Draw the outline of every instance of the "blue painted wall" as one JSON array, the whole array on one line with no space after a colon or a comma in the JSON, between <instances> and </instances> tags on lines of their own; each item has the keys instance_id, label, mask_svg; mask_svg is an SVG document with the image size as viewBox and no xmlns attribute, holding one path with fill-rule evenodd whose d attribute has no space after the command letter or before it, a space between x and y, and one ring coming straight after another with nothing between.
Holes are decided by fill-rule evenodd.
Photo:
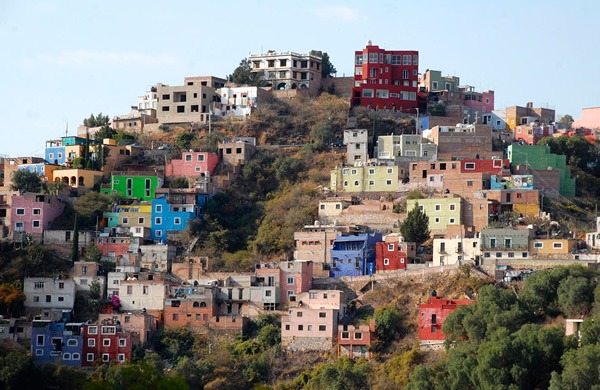
<instances>
[{"instance_id":1,"label":"blue painted wall","mask_svg":"<svg viewBox=\"0 0 600 390\"><path fill-rule=\"evenodd\" d=\"M379 232L372 234L344 235L338 235L334 241L331 251L331 261L330 276L333 277L371 275L375 273L376 249L375 251L376 242L382 242L382 236Z\"/></svg>"}]
</instances>

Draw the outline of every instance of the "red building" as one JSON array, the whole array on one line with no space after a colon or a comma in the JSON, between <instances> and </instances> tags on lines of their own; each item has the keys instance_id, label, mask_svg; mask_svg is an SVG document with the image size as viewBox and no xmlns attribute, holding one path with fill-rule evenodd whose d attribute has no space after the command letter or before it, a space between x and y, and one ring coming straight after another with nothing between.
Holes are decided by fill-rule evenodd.
<instances>
[{"instance_id":1,"label":"red building","mask_svg":"<svg viewBox=\"0 0 600 390\"><path fill-rule=\"evenodd\" d=\"M460 305L467 305L474 302L468 299L451 300L437 297L433 294L425 304L419 304L418 316L419 328L419 339L421 342L421 346L429 346L434 347L442 345L445 337L442 331L442 327L448 315L457 309Z\"/></svg>"},{"instance_id":2,"label":"red building","mask_svg":"<svg viewBox=\"0 0 600 390\"><path fill-rule=\"evenodd\" d=\"M418 51L388 51L380 48L369 41L364 49L355 53L354 87L352 93L352 106L361 106L379 110L390 110L416 114L418 83Z\"/></svg>"},{"instance_id":3,"label":"red building","mask_svg":"<svg viewBox=\"0 0 600 390\"><path fill-rule=\"evenodd\" d=\"M408 257L406 251L404 251L401 244L405 244L397 240L394 242L388 241L376 243L376 272L397 270L406 269L406 266Z\"/></svg>"},{"instance_id":4,"label":"red building","mask_svg":"<svg viewBox=\"0 0 600 390\"><path fill-rule=\"evenodd\" d=\"M106 319L98 324L85 324L83 331L83 353L82 366L92 366L103 363L116 362L123 363L131 360L132 342L132 338L131 333L123 331L119 322L110 319Z\"/></svg>"},{"instance_id":5,"label":"red building","mask_svg":"<svg viewBox=\"0 0 600 390\"><path fill-rule=\"evenodd\" d=\"M492 175L496 175L501 176L506 175L510 175L510 163L508 159L482 159L472 158L470 159L461 159L460 164L460 173L488 173Z\"/></svg>"}]
</instances>

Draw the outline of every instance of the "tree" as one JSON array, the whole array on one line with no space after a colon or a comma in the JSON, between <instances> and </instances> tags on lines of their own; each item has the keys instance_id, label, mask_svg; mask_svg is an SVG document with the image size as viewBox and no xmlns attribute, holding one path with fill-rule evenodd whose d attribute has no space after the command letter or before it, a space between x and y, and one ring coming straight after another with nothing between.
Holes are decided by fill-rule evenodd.
<instances>
[{"instance_id":1,"label":"tree","mask_svg":"<svg viewBox=\"0 0 600 390\"><path fill-rule=\"evenodd\" d=\"M28 192L32 193L36 193L41 192L44 187L41 176L36 173L30 171L26 169L19 169L13 174L11 188L12 190L21 192L22 193Z\"/></svg>"},{"instance_id":2,"label":"tree","mask_svg":"<svg viewBox=\"0 0 600 390\"><path fill-rule=\"evenodd\" d=\"M557 293L558 303L562 311L569 317L577 317L587 315L591 308L592 304L594 287L588 278L569 276L569 277L561 281L558 287Z\"/></svg>"},{"instance_id":3,"label":"tree","mask_svg":"<svg viewBox=\"0 0 600 390\"><path fill-rule=\"evenodd\" d=\"M103 125L99 130L94 133L94 139L96 140L111 139L117 134L117 131L107 125Z\"/></svg>"},{"instance_id":4,"label":"tree","mask_svg":"<svg viewBox=\"0 0 600 390\"><path fill-rule=\"evenodd\" d=\"M400 312L395 306L378 306L374 314L375 327L378 343L377 349L381 349L386 347L393 341L402 337L406 331L404 327L402 314Z\"/></svg>"},{"instance_id":5,"label":"tree","mask_svg":"<svg viewBox=\"0 0 600 390\"><path fill-rule=\"evenodd\" d=\"M0 284L0 312L9 316L10 317L19 315L23 309L23 305L25 300L25 294L14 284Z\"/></svg>"},{"instance_id":6,"label":"tree","mask_svg":"<svg viewBox=\"0 0 600 390\"><path fill-rule=\"evenodd\" d=\"M107 211L108 207L111 203L110 198L106 195L96 192L91 191L80 197L76 199L73 203L73 207L78 214L85 217L89 218L95 216L102 217L103 212Z\"/></svg>"},{"instance_id":7,"label":"tree","mask_svg":"<svg viewBox=\"0 0 600 390\"><path fill-rule=\"evenodd\" d=\"M90 113L90 117L83 120L83 122L84 126L89 127L99 127L108 125L110 121L108 115L104 115L101 112L96 116Z\"/></svg>"},{"instance_id":8,"label":"tree","mask_svg":"<svg viewBox=\"0 0 600 390\"><path fill-rule=\"evenodd\" d=\"M101 285L99 281L95 279L91 282L90 287L90 292L89 297L92 299L97 299L101 297L101 293L102 293L101 289Z\"/></svg>"},{"instance_id":9,"label":"tree","mask_svg":"<svg viewBox=\"0 0 600 390\"><path fill-rule=\"evenodd\" d=\"M329 121L319 121L313 125L310 132L310 136L313 143L316 149L321 150L325 149L330 142L334 136L334 129Z\"/></svg>"},{"instance_id":10,"label":"tree","mask_svg":"<svg viewBox=\"0 0 600 390\"><path fill-rule=\"evenodd\" d=\"M553 371L549 389L553 390L572 389L600 389L600 375L598 375L598 367L600 367L600 344L588 345L572 350L567 351L562 357L561 362L563 369L561 373L557 371Z\"/></svg>"},{"instance_id":11,"label":"tree","mask_svg":"<svg viewBox=\"0 0 600 390\"><path fill-rule=\"evenodd\" d=\"M234 70L233 74L227 76L227 79L231 82L238 84L261 87L265 85L265 81L261 72L252 72L252 65L249 59L245 58L240 61L239 66Z\"/></svg>"},{"instance_id":12,"label":"tree","mask_svg":"<svg viewBox=\"0 0 600 390\"><path fill-rule=\"evenodd\" d=\"M571 129L572 123L574 122L574 118L569 114L566 114L562 116L558 122L559 124L564 125L567 129Z\"/></svg>"},{"instance_id":13,"label":"tree","mask_svg":"<svg viewBox=\"0 0 600 390\"><path fill-rule=\"evenodd\" d=\"M315 50L311 50L309 54L321 57L321 72L322 78L328 78L337 73L337 70L331 62L328 54L329 53Z\"/></svg>"},{"instance_id":14,"label":"tree","mask_svg":"<svg viewBox=\"0 0 600 390\"><path fill-rule=\"evenodd\" d=\"M407 216L400 226L400 231L407 242L413 242L419 245L428 239L430 235L430 232L428 227L429 219L427 215L421 211L417 202L414 208L408 212Z\"/></svg>"},{"instance_id":15,"label":"tree","mask_svg":"<svg viewBox=\"0 0 600 390\"><path fill-rule=\"evenodd\" d=\"M186 150L190 148L191 141L194 139L194 134L191 132L183 132L177 136L176 143L179 148L184 149Z\"/></svg>"}]
</instances>

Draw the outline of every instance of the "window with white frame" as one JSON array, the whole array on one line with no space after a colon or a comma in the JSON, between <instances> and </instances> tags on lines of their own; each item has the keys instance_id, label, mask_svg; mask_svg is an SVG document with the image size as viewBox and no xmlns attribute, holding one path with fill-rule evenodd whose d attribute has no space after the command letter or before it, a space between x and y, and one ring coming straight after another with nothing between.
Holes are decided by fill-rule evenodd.
<instances>
[{"instance_id":1,"label":"window with white frame","mask_svg":"<svg viewBox=\"0 0 600 390\"><path fill-rule=\"evenodd\" d=\"M110 357L109 354L105 353L103 354L102 355L102 362L108 362L110 361Z\"/></svg>"},{"instance_id":2,"label":"window with white frame","mask_svg":"<svg viewBox=\"0 0 600 390\"><path fill-rule=\"evenodd\" d=\"M86 357L86 361L89 362L93 362L94 360L94 354L92 353L87 353Z\"/></svg>"},{"instance_id":3,"label":"window with white frame","mask_svg":"<svg viewBox=\"0 0 600 390\"><path fill-rule=\"evenodd\" d=\"M388 244L388 251L393 251L394 249L394 244Z\"/></svg>"},{"instance_id":4,"label":"window with white frame","mask_svg":"<svg viewBox=\"0 0 600 390\"><path fill-rule=\"evenodd\" d=\"M465 162L465 164L464 169L467 170L474 170L475 168L475 163L473 162Z\"/></svg>"},{"instance_id":5,"label":"window with white frame","mask_svg":"<svg viewBox=\"0 0 600 390\"><path fill-rule=\"evenodd\" d=\"M103 346L105 347L109 347L111 343L111 340L108 338L104 338L103 341Z\"/></svg>"},{"instance_id":6,"label":"window with white frame","mask_svg":"<svg viewBox=\"0 0 600 390\"><path fill-rule=\"evenodd\" d=\"M124 338L120 338L118 342L119 347L125 347L126 345L126 339Z\"/></svg>"},{"instance_id":7,"label":"window with white frame","mask_svg":"<svg viewBox=\"0 0 600 390\"><path fill-rule=\"evenodd\" d=\"M383 264L387 266L388 264L389 266L389 258L384 258L383 260Z\"/></svg>"},{"instance_id":8,"label":"window with white frame","mask_svg":"<svg viewBox=\"0 0 600 390\"><path fill-rule=\"evenodd\" d=\"M89 326L88 329L88 334L93 335L97 334L98 332L98 326Z\"/></svg>"},{"instance_id":9,"label":"window with white frame","mask_svg":"<svg viewBox=\"0 0 600 390\"><path fill-rule=\"evenodd\" d=\"M96 343L95 342L96 340L92 338L89 338L87 341L88 347L95 347Z\"/></svg>"},{"instance_id":10,"label":"window with white frame","mask_svg":"<svg viewBox=\"0 0 600 390\"><path fill-rule=\"evenodd\" d=\"M117 360L120 362L124 362L125 360L125 354L118 354L118 356Z\"/></svg>"}]
</instances>

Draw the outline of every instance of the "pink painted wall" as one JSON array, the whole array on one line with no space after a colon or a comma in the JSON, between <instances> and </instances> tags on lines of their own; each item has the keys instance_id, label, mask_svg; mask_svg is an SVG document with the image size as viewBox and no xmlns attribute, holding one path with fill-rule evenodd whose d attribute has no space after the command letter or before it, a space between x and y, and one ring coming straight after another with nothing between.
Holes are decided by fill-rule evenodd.
<instances>
[{"instance_id":1,"label":"pink painted wall","mask_svg":"<svg viewBox=\"0 0 600 390\"><path fill-rule=\"evenodd\" d=\"M589 108L583 108L581 112L581 118L575 120L572 125L572 128L575 129L583 127L583 128L596 129L600 129L600 107L591 107Z\"/></svg>"},{"instance_id":2,"label":"pink painted wall","mask_svg":"<svg viewBox=\"0 0 600 390\"><path fill-rule=\"evenodd\" d=\"M480 102L477 100L465 100L464 105L469 107L473 107L480 110L483 113L490 113L494 108L494 91L485 91L481 92L482 96L482 101Z\"/></svg>"},{"instance_id":3,"label":"pink painted wall","mask_svg":"<svg viewBox=\"0 0 600 390\"><path fill-rule=\"evenodd\" d=\"M175 159L170 161L165 168L165 177L188 176L198 176L202 173L209 172L207 173L212 174L218 162L218 155L213 153L203 152L183 152L181 159ZM185 158L191 159L188 162ZM203 159L203 161L199 161L199 158Z\"/></svg>"},{"instance_id":4,"label":"pink painted wall","mask_svg":"<svg viewBox=\"0 0 600 390\"><path fill-rule=\"evenodd\" d=\"M42 234L48 227L51 222L63 213L64 209L64 203L54 196L29 193L25 193L24 195L12 195L11 218L11 230L15 232L16 222L23 222L23 232L34 234ZM24 214L17 214L17 209L24 209ZM37 227L32 226L34 221L40 221Z\"/></svg>"}]
</instances>

